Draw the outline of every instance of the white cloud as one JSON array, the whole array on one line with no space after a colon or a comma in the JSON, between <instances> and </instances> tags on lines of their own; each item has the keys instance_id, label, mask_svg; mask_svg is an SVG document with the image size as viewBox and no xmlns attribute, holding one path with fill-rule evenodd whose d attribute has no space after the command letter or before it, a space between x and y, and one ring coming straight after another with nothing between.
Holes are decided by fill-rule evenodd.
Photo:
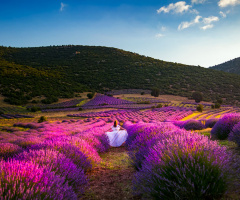
<instances>
[{"instance_id":1,"label":"white cloud","mask_svg":"<svg viewBox=\"0 0 240 200\"><path fill-rule=\"evenodd\" d=\"M197 17L193 20L189 22L183 22L178 26L178 30L182 30L190 27L191 26L192 26L199 23L201 18L202 18L202 17L198 15L199 16L195 16Z\"/></svg>"},{"instance_id":2,"label":"white cloud","mask_svg":"<svg viewBox=\"0 0 240 200\"><path fill-rule=\"evenodd\" d=\"M186 5L186 2L184 1L178 1L180 2L176 2L175 4L172 3L170 4L166 7L164 6L157 10L157 13L162 13L160 12L169 13L171 10L174 13L181 13L189 11L192 12L196 12L196 10L191 10L192 5L191 7L191 5Z\"/></svg>"},{"instance_id":3,"label":"white cloud","mask_svg":"<svg viewBox=\"0 0 240 200\"><path fill-rule=\"evenodd\" d=\"M227 15L225 15L227 14L221 11L218 13L223 17L221 18L226 18Z\"/></svg>"},{"instance_id":4,"label":"white cloud","mask_svg":"<svg viewBox=\"0 0 240 200\"><path fill-rule=\"evenodd\" d=\"M155 37L158 38L164 37L164 35L160 33L158 34L156 34Z\"/></svg>"},{"instance_id":5,"label":"white cloud","mask_svg":"<svg viewBox=\"0 0 240 200\"><path fill-rule=\"evenodd\" d=\"M240 0L220 0L218 3L219 7L221 7L234 6L240 4Z\"/></svg>"},{"instance_id":6,"label":"white cloud","mask_svg":"<svg viewBox=\"0 0 240 200\"><path fill-rule=\"evenodd\" d=\"M161 29L162 31L166 31L168 29L164 26L162 26Z\"/></svg>"},{"instance_id":7,"label":"white cloud","mask_svg":"<svg viewBox=\"0 0 240 200\"><path fill-rule=\"evenodd\" d=\"M206 25L200 28L203 30L204 30L208 29L213 28L213 24L210 24Z\"/></svg>"},{"instance_id":8,"label":"white cloud","mask_svg":"<svg viewBox=\"0 0 240 200\"><path fill-rule=\"evenodd\" d=\"M61 2L60 12L61 10L62 12L67 5Z\"/></svg>"},{"instance_id":9,"label":"white cloud","mask_svg":"<svg viewBox=\"0 0 240 200\"><path fill-rule=\"evenodd\" d=\"M202 4L207 0L191 0L192 4Z\"/></svg>"},{"instance_id":10,"label":"white cloud","mask_svg":"<svg viewBox=\"0 0 240 200\"><path fill-rule=\"evenodd\" d=\"M219 18L215 16L211 16L207 18L202 19L204 20L202 21L206 24L209 24L213 22L219 21Z\"/></svg>"}]
</instances>

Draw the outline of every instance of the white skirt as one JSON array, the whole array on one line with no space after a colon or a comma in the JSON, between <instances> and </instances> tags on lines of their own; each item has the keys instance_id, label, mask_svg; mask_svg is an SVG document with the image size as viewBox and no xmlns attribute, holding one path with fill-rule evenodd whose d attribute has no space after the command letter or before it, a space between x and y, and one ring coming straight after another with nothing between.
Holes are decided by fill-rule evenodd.
<instances>
[{"instance_id":1,"label":"white skirt","mask_svg":"<svg viewBox=\"0 0 240 200\"><path fill-rule=\"evenodd\" d=\"M106 132L106 134L108 137L110 146L114 147L118 147L120 146L126 141L128 134L126 130L120 130L118 131Z\"/></svg>"}]
</instances>

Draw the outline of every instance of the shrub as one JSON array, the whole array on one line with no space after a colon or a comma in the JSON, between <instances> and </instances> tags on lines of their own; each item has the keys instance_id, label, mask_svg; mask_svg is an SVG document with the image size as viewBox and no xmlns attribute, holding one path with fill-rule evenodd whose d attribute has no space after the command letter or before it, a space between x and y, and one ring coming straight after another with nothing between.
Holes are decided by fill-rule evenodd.
<instances>
[{"instance_id":1,"label":"shrub","mask_svg":"<svg viewBox=\"0 0 240 200\"><path fill-rule=\"evenodd\" d=\"M145 93L146 92L141 92L141 95L144 95Z\"/></svg>"},{"instance_id":2,"label":"shrub","mask_svg":"<svg viewBox=\"0 0 240 200\"><path fill-rule=\"evenodd\" d=\"M47 121L47 117L43 116L42 115L38 121L38 123L41 123Z\"/></svg>"},{"instance_id":3,"label":"shrub","mask_svg":"<svg viewBox=\"0 0 240 200\"><path fill-rule=\"evenodd\" d=\"M232 130L229 135L229 140L232 141L236 142L239 147L240 147L240 122L235 125L234 126Z\"/></svg>"},{"instance_id":4,"label":"shrub","mask_svg":"<svg viewBox=\"0 0 240 200\"><path fill-rule=\"evenodd\" d=\"M207 128L211 128L215 125L218 120L219 119L214 118L216 119L208 119L205 124L206 129Z\"/></svg>"},{"instance_id":5,"label":"shrub","mask_svg":"<svg viewBox=\"0 0 240 200\"><path fill-rule=\"evenodd\" d=\"M49 96L51 97L47 97L47 98L40 101L44 104L50 104L58 101L58 98L53 96Z\"/></svg>"},{"instance_id":6,"label":"shrub","mask_svg":"<svg viewBox=\"0 0 240 200\"><path fill-rule=\"evenodd\" d=\"M219 109L221 106L221 104L217 103L215 103L214 108Z\"/></svg>"},{"instance_id":7,"label":"shrub","mask_svg":"<svg viewBox=\"0 0 240 200\"><path fill-rule=\"evenodd\" d=\"M202 93L200 92L193 92L192 97L195 101L197 103L201 102L203 99Z\"/></svg>"},{"instance_id":8,"label":"shrub","mask_svg":"<svg viewBox=\"0 0 240 200\"><path fill-rule=\"evenodd\" d=\"M202 112L203 110L203 106L204 105L201 104L197 105L196 109L198 112Z\"/></svg>"},{"instance_id":9,"label":"shrub","mask_svg":"<svg viewBox=\"0 0 240 200\"><path fill-rule=\"evenodd\" d=\"M3 114L5 113L2 111L0 111L0 115Z\"/></svg>"},{"instance_id":10,"label":"shrub","mask_svg":"<svg viewBox=\"0 0 240 200\"><path fill-rule=\"evenodd\" d=\"M151 92L151 96L158 97L160 94L160 89L156 88L153 88Z\"/></svg>"},{"instance_id":11,"label":"shrub","mask_svg":"<svg viewBox=\"0 0 240 200\"><path fill-rule=\"evenodd\" d=\"M87 96L89 99L92 99L95 94L96 93L88 93Z\"/></svg>"},{"instance_id":12,"label":"shrub","mask_svg":"<svg viewBox=\"0 0 240 200\"><path fill-rule=\"evenodd\" d=\"M235 124L238 124L236 123L240 122L240 114L232 113L231 114L227 114L225 115L221 118L216 123L213 127L211 131L211 135L213 138L222 140L227 139L229 134L232 130Z\"/></svg>"},{"instance_id":13,"label":"shrub","mask_svg":"<svg viewBox=\"0 0 240 200\"><path fill-rule=\"evenodd\" d=\"M223 103L223 99L219 98L221 99L217 99L217 103L222 104Z\"/></svg>"},{"instance_id":14,"label":"shrub","mask_svg":"<svg viewBox=\"0 0 240 200\"><path fill-rule=\"evenodd\" d=\"M211 107L213 109L215 109L215 104L212 104Z\"/></svg>"},{"instance_id":15,"label":"shrub","mask_svg":"<svg viewBox=\"0 0 240 200\"><path fill-rule=\"evenodd\" d=\"M162 108L162 104L159 104L155 107L158 108Z\"/></svg>"},{"instance_id":16,"label":"shrub","mask_svg":"<svg viewBox=\"0 0 240 200\"><path fill-rule=\"evenodd\" d=\"M230 153L228 153L225 147L219 147L215 141L210 141L207 137L185 131L183 133L174 135L170 138L159 140L158 143L151 148L144 161L141 170L136 173L134 180L134 189L137 194L142 194L147 199L184 199L188 200L195 199L218 199L226 192L228 181L227 176L230 164Z\"/></svg>"},{"instance_id":17,"label":"shrub","mask_svg":"<svg viewBox=\"0 0 240 200\"><path fill-rule=\"evenodd\" d=\"M78 110L81 111L84 109L81 107L80 106Z\"/></svg>"},{"instance_id":18,"label":"shrub","mask_svg":"<svg viewBox=\"0 0 240 200\"><path fill-rule=\"evenodd\" d=\"M32 100L32 102L30 103L36 104L39 102L36 100Z\"/></svg>"},{"instance_id":19,"label":"shrub","mask_svg":"<svg viewBox=\"0 0 240 200\"><path fill-rule=\"evenodd\" d=\"M41 111L41 108L39 107L35 107L35 106L31 108L31 112L34 112Z\"/></svg>"}]
</instances>

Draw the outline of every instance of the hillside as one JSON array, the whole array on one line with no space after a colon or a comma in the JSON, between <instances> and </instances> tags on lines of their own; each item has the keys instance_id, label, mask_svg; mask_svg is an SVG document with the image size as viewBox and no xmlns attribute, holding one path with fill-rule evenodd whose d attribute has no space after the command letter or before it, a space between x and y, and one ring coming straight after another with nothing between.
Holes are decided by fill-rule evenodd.
<instances>
[{"instance_id":1,"label":"hillside","mask_svg":"<svg viewBox=\"0 0 240 200\"><path fill-rule=\"evenodd\" d=\"M240 76L240 57L239 57L221 64L213 66L214 67L209 67L212 69L223 71L230 73L239 74Z\"/></svg>"},{"instance_id":2,"label":"hillside","mask_svg":"<svg viewBox=\"0 0 240 200\"><path fill-rule=\"evenodd\" d=\"M25 103L34 97L43 95L51 101L56 97L64 97L68 98L73 96L75 92L80 92L92 90L102 92L114 89L150 89L157 86L161 91L161 94L169 94L190 97L193 91L201 91L204 95L204 100L209 101L214 101L218 98L226 98L226 103L233 104L240 101L240 76L197 66L191 66L159 60L114 48L89 46L58 46L27 48L22 48L0 47L0 90L10 103L17 104Z\"/></svg>"}]
</instances>

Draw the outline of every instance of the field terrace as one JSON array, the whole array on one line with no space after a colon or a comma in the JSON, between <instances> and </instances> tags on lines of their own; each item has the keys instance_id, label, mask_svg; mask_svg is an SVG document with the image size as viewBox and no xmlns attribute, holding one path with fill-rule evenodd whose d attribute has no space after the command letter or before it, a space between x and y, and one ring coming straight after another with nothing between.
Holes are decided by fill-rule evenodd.
<instances>
[{"instance_id":1,"label":"field terrace","mask_svg":"<svg viewBox=\"0 0 240 200\"><path fill-rule=\"evenodd\" d=\"M89 118L102 117L106 118L107 121L112 122L115 120L119 120L117 121L122 122L128 121L135 122L141 121L148 122L154 122L152 121L159 122L176 120L180 120L191 114L192 114L192 110L184 108L174 107L164 107L162 108L156 108L149 110L142 110L144 111L134 109L122 110L118 110L95 112L83 113L68 115L70 117L85 117Z\"/></svg>"}]
</instances>

